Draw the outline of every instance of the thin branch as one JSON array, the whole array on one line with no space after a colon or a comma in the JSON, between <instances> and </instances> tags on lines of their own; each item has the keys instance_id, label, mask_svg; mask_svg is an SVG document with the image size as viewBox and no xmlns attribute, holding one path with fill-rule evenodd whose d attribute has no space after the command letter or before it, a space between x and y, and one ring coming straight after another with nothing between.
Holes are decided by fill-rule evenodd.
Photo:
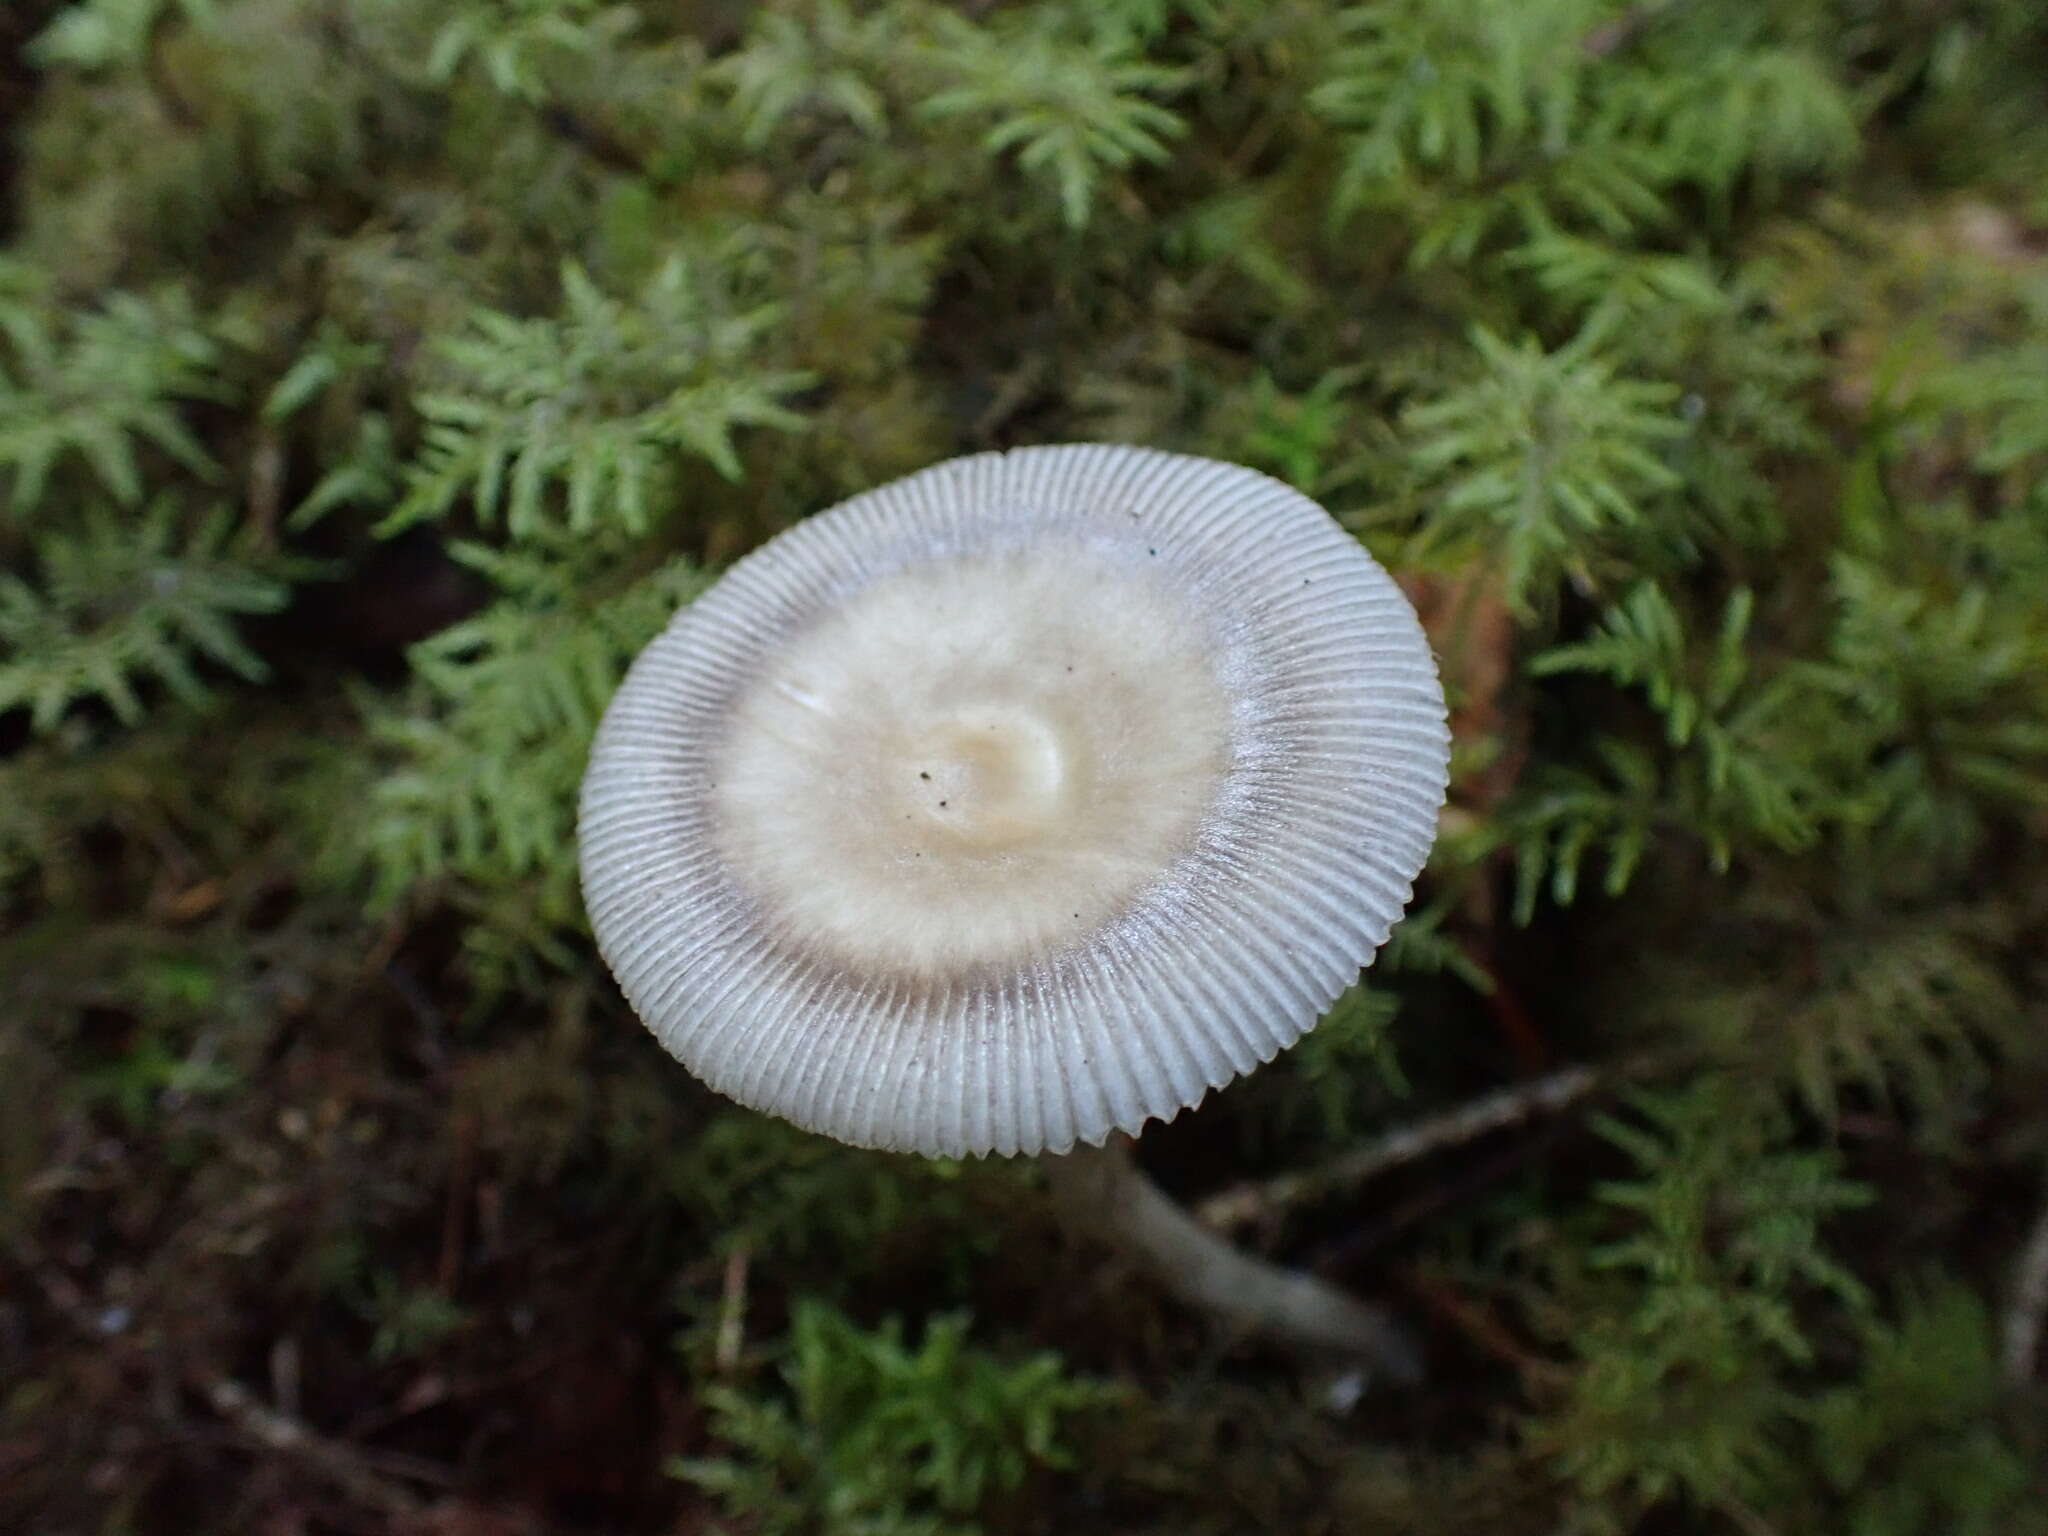
<instances>
[{"instance_id":1,"label":"thin branch","mask_svg":"<svg viewBox=\"0 0 2048 1536\"><path fill-rule=\"evenodd\" d=\"M1425 1305L1449 1322L1480 1349L1513 1367L1526 1381L1553 1388L1562 1385L1571 1375L1566 1367L1531 1352L1483 1303L1464 1296L1448 1275L1423 1264L1408 1273L1409 1287Z\"/></svg>"},{"instance_id":2,"label":"thin branch","mask_svg":"<svg viewBox=\"0 0 2048 1536\"><path fill-rule=\"evenodd\" d=\"M750 1262L750 1249L744 1242L735 1247L727 1257L723 1278L720 1317L716 1338L714 1359L719 1373L728 1376L738 1368L744 1344Z\"/></svg>"},{"instance_id":3,"label":"thin branch","mask_svg":"<svg viewBox=\"0 0 2048 1536\"><path fill-rule=\"evenodd\" d=\"M1278 1211L1363 1183L1392 1168L1543 1114L1557 1112L1592 1095L1611 1080L1608 1073L1581 1065L1491 1093L1438 1116L1397 1129L1338 1159L1305 1171L1230 1186L1200 1203L1196 1213L1201 1222L1220 1231L1238 1228Z\"/></svg>"},{"instance_id":4,"label":"thin branch","mask_svg":"<svg viewBox=\"0 0 2048 1536\"><path fill-rule=\"evenodd\" d=\"M1512 1142L1445 1177L1422 1180L1414 1192L1369 1221L1363 1221L1319 1246L1307 1267L1316 1273L1338 1279L1411 1229L1435 1218L1439 1213L1472 1200L1545 1156L1557 1138L1557 1128L1550 1124Z\"/></svg>"},{"instance_id":5,"label":"thin branch","mask_svg":"<svg viewBox=\"0 0 2048 1536\"><path fill-rule=\"evenodd\" d=\"M292 1414L265 1403L245 1387L225 1376L194 1374L188 1382L230 1428L233 1441L245 1447L289 1457L362 1505L390 1517L414 1516L425 1504L406 1484L410 1483L439 1488L454 1486L456 1476L446 1467L411 1456L356 1446L322 1435ZM87 1338L103 1340L109 1331L91 1299L44 1255L33 1239L17 1234L6 1242L7 1255L31 1276L54 1308Z\"/></svg>"},{"instance_id":6,"label":"thin branch","mask_svg":"<svg viewBox=\"0 0 2048 1536\"><path fill-rule=\"evenodd\" d=\"M423 1502L404 1484L409 1481L439 1487L451 1486L455 1478L446 1468L416 1458L351 1446L321 1435L296 1418L266 1404L240 1384L221 1376L195 1382L210 1406L247 1442L294 1460L325 1479L360 1504L391 1516L416 1514Z\"/></svg>"},{"instance_id":7,"label":"thin branch","mask_svg":"<svg viewBox=\"0 0 2048 1536\"><path fill-rule=\"evenodd\" d=\"M2012 1296L2005 1324L2003 1362L2006 1378L2016 1386L2032 1380L2041 1344L2044 1316L2048 1314L2048 1197L2044 1200L2015 1267Z\"/></svg>"},{"instance_id":8,"label":"thin branch","mask_svg":"<svg viewBox=\"0 0 2048 1536\"><path fill-rule=\"evenodd\" d=\"M121 1329L109 1326L111 1320L106 1311L52 1261L33 1237L24 1232L0 1237L0 1252L33 1282L51 1308L82 1338L102 1344ZM0 1272L0 1290L4 1290L5 1274Z\"/></svg>"},{"instance_id":9,"label":"thin branch","mask_svg":"<svg viewBox=\"0 0 2048 1536\"><path fill-rule=\"evenodd\" d=\"M1277 1266L1239 1250L1199 1223L1136 1166L1128 1138L1117 1136L1101 1149L1080 1146L1065 1155L1040 1158L1063 1216L1134 1262L1179 1300L1237 1326L1283 1340L1362 1356L1396 1381L1415 1383L1423 1374L1419 1348L1386 1313L1313 1276Z\"/></svg>"}]
</instances>

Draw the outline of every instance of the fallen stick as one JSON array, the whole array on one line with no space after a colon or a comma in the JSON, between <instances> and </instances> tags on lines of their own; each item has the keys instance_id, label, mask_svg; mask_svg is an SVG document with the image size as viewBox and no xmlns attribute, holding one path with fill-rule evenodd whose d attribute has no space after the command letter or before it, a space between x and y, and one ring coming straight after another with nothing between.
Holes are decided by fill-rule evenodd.
<instances>
[{"instance_id":1,"label":"fallen stick","mask_svg":"<svg viewBox=\"0 0 2048 1536\"><path fill-rule=\"evenodd\" d=\"M1610 1074L1581 1065L1489 1094L1440 1115L1391 1131L1349 1154L1305 1171L1234 1184L1203 1200L1195 1209L1199 1221L1216 1230L1234 1230L1272 1213L1365 1182L1394 1167L1546 1113L1554 1113L1588 1097L1611 1080Z\"/></svg>"}]
</instances>

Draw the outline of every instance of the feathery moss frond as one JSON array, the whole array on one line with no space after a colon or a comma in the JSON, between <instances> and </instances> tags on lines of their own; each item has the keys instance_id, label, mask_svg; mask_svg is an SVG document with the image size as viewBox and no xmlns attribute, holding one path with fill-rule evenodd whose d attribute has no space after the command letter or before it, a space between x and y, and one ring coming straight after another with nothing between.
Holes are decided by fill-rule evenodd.
<instances>
[{"instance_id":1,"label":"feathery moss frond","mask_svg":"<svg viewBox=\"0 0 2048 1536\"><path fill-rule=\"evenodd\" d=\"M1606 6L1602 0L1540 0L1510 8L1479 0L1396 0L1351 8L1344 17L1351 43L1330 61L1330 75L1310 97L1315 109L1352 136L1337 197L1339 208L1361 206L1375 184L1397 183L1419 170L1443 170L1461 183L1477 182L1502 143L1515 147L1526 141L1553 155L1568 147L1578 112L1581 76L1588 63L1581 42Z\"/></svg>"},{"instance_id":2,"label":"feathery moss frond","mask_svg":"<svg viewBox=\"0 0 2048 1536\"><path fill-rule=\"evenodd\" d=\"M1852 732L1845 744L1860 748L1854 766L1865 788L1868 819L1892 851L1953 861L1982 844L1988 811L2048 806L2048 623L2035 592L2023 593L1976 580L1948 595L1894 575L1869 559L1841 553L1832 564L1831 583L1837 615L1826 658L1810 670L1818 687L1839 701Z\"/></svg>"},{"instance_id":3,"label":"feathery moss frond","mask_svg":"<svg viewBox=\"0 0 2048 1536\"><path fill-rule=\"evenodd\" d=\"M2026 1530L2021 1512L2038 1492L2038 1469L1994 1428L2001 1391L1992 1319L1983 1301L1955 1280L1937 1276L1909 1280L1898 1296L1896 1321L1872 1315L1860 1327L1861 1364L1855 1378L1821 1395L1809 1408L1818 1466L1841 1503L1836 1528L1863 1536L1909 1536L1936 1530L1956 1536L1992 1536Z\"/></svg>"},{"instance_id":4,"label":"feathery moss frond","mask_svg":"<svg viewBox=\"0 0 2048 1536\"><path fill-rule=\"evenodd\" d=\"M408 474L408 491L385 528L444 515L466 495L486 520L501 518L516 539L558 527L585 534L609 525L637 533L649 527L678 456L701 458L729 479L741 473L732 435L744 425L796 430L803 419L781 402L810 382L810 375L762 366L759 342L778 316L775 307L734 310L705 295L707 279L679 258L668 260L633 302L611 299L573 264L563 271L564 314L531 320L485 309L440 348L448 384L417 401L427 425L420 457Z\"/></svg>"},{"instance_id":5,"label":"feathery moss frond","mask_svg":"<svg viewBox=\"0 0 2048 1536\"><path fill-rule=\"evenodd\" d=\"M1798 1400L1784 1372L1814 1357L1796 1302L1819 1293L1856 1313L1870 1306L1866 1291L1826 1248L1821 1227L1836 1213L1870 1203L1870 1189L1842 1178L1838 1155L1792 1146L1784 1122L1767 1107L1744 1106L1736 1084L1710 1075L1682 1091L1630 1094L1631 1118L1601 1116L1595 1127L1637 1165L1632 1176L1602 1185L1598 1198L1627 1223L1623 1235L1592 1250L1590 1266L1625 1282L1603 1315L1574 1340L1585 1363L1555 1415L1532 1426L1533 1436L1581 1491L1618 1515L1679 1498L1706 1509L1747 1509L1791 1470L1786 1444L1797 1421Z\"/></svg>"},{"instance_id":6,"label":"feathery moss frond","mask_svg":"<svg viewBox=\"0 0 2048 1536\"><path fill-rule=\"evenodd\" d=\"M1746 175L1766 178L1774 185L1794 175L1836 172L1853 162L1859 147L1859 127L1852 101L1826 63L1803 48L1724 46L1688 50L1686 68L1666 71L1640 89L1642 116L1651 123L1665 162L1723 197Z\"/></svg>"},{"instance_id":7,"label":"feathery moss frond","mask_svg":"<svg viewBox=\"0 0 2048 1536\"><path fill-rule=\"evenodd\" d=\"M1483 0L1399 0L1352 8L1344 16L1351 43L1335 55L1310 104L1346 137L1347 150L1330 209L1340 222L1368 209L1410 209L1417 229L1412 264L1469 263L1496 229L1511 222L1529 239L1569 223L1621 238L1660 220L1666 211L1660 189L1669 176L1652 147L1639 136L1615 131L1586 40L1612 8L1602 0L1541 0L1507 9Z\"/></svg>"},{"instance_id":8,"label":"feathery moss frond","mask_svg":"<svg viewBox=\"0 0 2048 1536\"><path fill-rule=\"evenodd\" d=\"M816 0L805 16L767 9L756 15L744 46L718 61L713 74L730 91L732 108L740 120L742 141L755 147L765 144L789 121L800 114L842 118L868 137L881 137L887 126L886 82L900 65L906 36L901 16L891 8L857 16L843 0Z\"/></svg>"},{"instance_id":9,"label":"feathery moss frond","mask_svg":"<svg viewBox=\"0 0 2048 1536\"><path fill-rule=\"evenodd\" d=\"M391 904L426 882L457 875L485 888L540 876L559 888L573 883L575 797L590 736L628 661L703 584L694 566L675 560L613 593L599 589L589 565L558 545L536 552L497 553L477 545L461 548L462 557L491 577L503 595L482 612L414 646L411 659L420 684L412 704L372 708L371 731L392 765L373 787L369 815L359 840L379 904Z\"/></svg>"},{"instance_id":10,"label":"feathery moss frond","mask_svg":"<svg viewBox=\"0 0 2048 1536\"><path fill-rule=\"evenodd\" d=\"M104 491L131 506L145 494L136 440L153 445L189 472L206 480L217 476L217 466L182 418L182 402L229 397L220 373L221 351L182 290L170 289L151 297L114 293L95 308L66 311L57 305L51 282L19 263L8 262L0 286L0 463L11 479L10 504L17 517L33 511L43 499L53 472L74 457L88 467Z\"/></svg>"},{"instance_id":11,"label":"feathery moss frond","mask_svg":"<svg viewBox=\"0 0 2048 1536\"><path fill-rule=\"evenodd\" d=\"M757 1397L731 1388L712 1388L710 1399L720 1439L746 1454L675 1462L671 1471L714 1493L733 1513L766 1531L890 1532L911 1536L964 1536L977 1527L965 1521L989 1499L1015 1490L1034 1466L1065 1464L1064 1433L1069 1418L1117 1399L1112 1388L1069 1377L1059 1357L1046 1353L1009 1363L969 1343L965 1317L933 1318L915 1349L904 1342L898 1321L870 1332L815 1300L797 1307L784 1372L789 1399Z\"/></svg>"},{"instance_id":12,"label":"feathery moss frond","mask_svg":"<svg viewBox=\"0 0 2048 1536\"><path fill-rule=\"evenodd\" d=\"M210 22L215 12L214 0L80 0L63 8L30 45L30 57L41 67L65 65L88 71L143 64L152 35L168 13L175 12L190 22Z\"/></svg>"},{"instance_id":13,"label":"feathery moss frond","mask_svg":"<svg viewBox=\"0 0 2048 1536\"><path fill-rule=\"evenodd\" d=\"M196 662L210 661L252 681L265 675L264 664L236 632L235 616L275 612L285 604L287 587L238 549L232 517L220 509L189 525L172 499L162 497L137 518L100 511L74 532L46 534L36 542L36 579L0 574L0 711L26 706L37 730L49 730L78 702L98 699L129 724L144 713L139 684L157 680L187 702L198 703L208 696Z\"/></svg>"},{"instance_id":14,"label":"feathery moss frond","mask_svg":"<svg viewBox=\"0 0 2048 1536\"><path fill-rule=\"evenodd\" d=\"M475 66L496 92L528 102L539 102L547 96L546 70L552 54L585 52L631 29L639 19L633 8L603 0L462 0L436 30L424 63L430 80L448 82L467 66Z\"/></svg>"},{"instance_id":15,"label":"feathery moss frond","mask_svg":"<svg viewBox=\"0 0 2048 1536\"><path fill-rule=\"evenodd\" d=\"M1791 669L1765 681L1754 677L1747 642L1754 596L1746 587L1731 593L1712 643L1695 645L1671 600L1654 583L1643 582L1604 615L1602 633L1533 657L1528 670L1537 677L1578 670L1602 673L1621 686L1641 687L1664 722L1669 746L1687 750L1671 785L1672 821L1704 836L1717 869L1726 869L1737 845L1763 844L1794 851L1813 842L1829 792L1816 753L1800 747L1799 715L1810 721L1816 701L1805 674Z\"/></svg>"},{"instance_id":16,"label":"feathery moss frond","mask_svg":"<svg viewBox=\"0 0 2048 1536\"><path fill-rule=\"evenodd\" d=\"M1537 607L1560 576L1590 576L1603 543L1643 520L1647 507L1680 485L1661 451L1687 431L1671 410L1679 392L1670 384L1627 378L1603 355L1601 331L1590 326L1563 347L1548 353L1532 338L1514 346L1481 327L1472 334L1482 368L1477 378L1409 409L1403 417L1412 465L1439 492L1421 532L1425 548L1455 547L1480 552L1500 569L1510 601L1525 612Z\"/></svg>"},{"instance_id":17,"label":"feathery moss frond","mask_svg":"<svg viewBox=\"0 0 2048 1536\"><path fill-rule=\"evenodd\" d=\"M932 56L939 77L954 82L925 101L921 110L932 119L965 116L995 119L980 143L992 155L1015 150L1019 166L1056 188L1065 224L1077 230L1088 223L1104 175L1141 163L1161 163L1169 158L1168 142L1185 133L1184 120L1149 97L1174 94L1190 82L1185 71L1145 62L1123 40L1081 44L1066 39L1052 16L994 32L942 11Z\"/></svg>"},{"instance_id":18,"label":"feathery moss frond","mask_svg":"<svg viewBox=\"0 0 2048 1536\"><path fill-rule=\"evenodd\" d=\"M1614 897L1625 891L1669 814L1656 764L1648 753L1617 738L1603 737L1596 742L1592 767L1549 766L1532 777L1500 814L1493 841L1514 850L1516 875L1513 915L1518 923L1529 922L1541 893L1562 907L1576 901L1587 857L1596 853L1604 863L1603 892Z\"/></svg>"}]
</instances>

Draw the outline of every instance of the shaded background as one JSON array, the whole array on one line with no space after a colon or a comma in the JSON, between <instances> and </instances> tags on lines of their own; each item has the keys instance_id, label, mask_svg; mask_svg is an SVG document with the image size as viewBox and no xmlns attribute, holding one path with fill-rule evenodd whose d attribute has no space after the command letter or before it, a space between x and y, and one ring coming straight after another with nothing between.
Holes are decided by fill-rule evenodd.
<instances>
[{"instance_id":1,"label":"shaded background","mask_svg":"<svg viewBox=\"0 0 2048 1536\"><path fill-rule=\"evenodd\" d=\"M2027 1533L2048 1530L2041 1314L2048 1301L2048 886L2048 26L2031 0L1043 0L1019 4L518 0L16 0L0 13L0 1357L0 1528L44 1533L1363 1532ZM629 656L724 563L813 509L954 452L1070 438L1133 441L1252 463L1317 496L1404 579L1441 655L1458 735L1452 805L1413 913L1364 987L1288 1057L1142 1140L1143 1162L1221 1229L1392 1307L1428 1340L1430 1377L1407 1392L1217 1332L1054 1223L1030 1164L933 1164L845 1150L721 1104L665 1058L623 1006L591 949L574 886L573 795L594 721ZM1427 1126L1427 1155L1394 1160L1385 1136Z\"/></svg>"}]
</instances>

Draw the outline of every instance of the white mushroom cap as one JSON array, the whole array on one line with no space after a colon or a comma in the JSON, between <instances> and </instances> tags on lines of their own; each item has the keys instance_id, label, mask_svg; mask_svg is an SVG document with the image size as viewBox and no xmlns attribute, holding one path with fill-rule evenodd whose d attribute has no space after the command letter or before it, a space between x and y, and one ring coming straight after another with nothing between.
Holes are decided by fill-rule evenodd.
<instances>
[{"instance_id":1,"label":"white mushroom cap","mask_svg":"<svg viewBox=\"0 0 2048 1536\"><path fill-rule=\"evenodd\" d=\"M599 944L630 1002L668 1050L721 1093L847 1142L938 1155L1059 1151L1169 1117L1298 1040L1372 959L1405 905L1432 843L1448 770L1444 700L1427 643L1408 603L1386 573L1314 503L1277 481L1238 466L1126 446L1015 449L945 462L813 516L741 561L641 653L605 715L582 789L579 829L584 893Z\"/></svg>"}]
</instances>

